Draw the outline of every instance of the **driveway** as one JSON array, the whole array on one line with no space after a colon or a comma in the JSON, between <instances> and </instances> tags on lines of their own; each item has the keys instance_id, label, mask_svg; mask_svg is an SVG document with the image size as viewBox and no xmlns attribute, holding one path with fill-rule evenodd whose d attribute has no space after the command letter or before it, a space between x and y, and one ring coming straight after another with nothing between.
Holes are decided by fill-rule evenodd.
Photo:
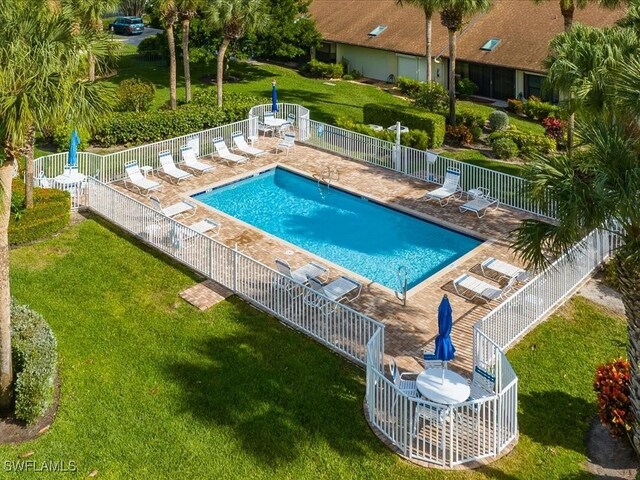
<instances>
[{"instance_id":1,"label":"driveway","mask_svg":"<svg viewBox=\"0 0 640 480\"><path fill-rule=\"evenodd\" d=\"M131 45L135 46L139 45L142 40L151 36L157 35L157 34L162 32L163 30L149 27L145 27L144 32L139 35L126 36L122 35L113 35L113 38L118 41Z\"/></svg>"}]
</instances>

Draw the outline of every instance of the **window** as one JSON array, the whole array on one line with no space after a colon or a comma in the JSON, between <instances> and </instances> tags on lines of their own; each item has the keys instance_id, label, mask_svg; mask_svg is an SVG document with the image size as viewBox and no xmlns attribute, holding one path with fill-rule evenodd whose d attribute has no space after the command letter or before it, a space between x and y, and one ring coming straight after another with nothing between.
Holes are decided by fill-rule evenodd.
<instances>
[{"instance_id":1,"label":"window","mask_svg":"<svg viewBox=\"0 0 640 480\"><path fill-rule=\"evenodd\" d=\"M547 88L544 88L544 76L525 73L524 76L524 97L528 98L531 96L535 96L546 102L558 103L559 99L558 91L549 92Z\"/></svg>"},{"instance_id":2,"label":"window","mask_svg":"<svg viewBox=\"0 0 640 480\"><path fill-rule=\"evenodd\" d=\"M367 34L371 37L376 37L380 35L387 27L386 25L379 25Z\"/></svg>"},{"instance_id":3,"label":"window","mask_svg":"<svg viewBox=\"0 0 640 480\"><path fill-rule=\"evenodd\" d=\"M500 44L501 40L497 38L493 38L489 40L481 47L481 50L490 51L492 51Z\"/></svg>"}]
</instances>

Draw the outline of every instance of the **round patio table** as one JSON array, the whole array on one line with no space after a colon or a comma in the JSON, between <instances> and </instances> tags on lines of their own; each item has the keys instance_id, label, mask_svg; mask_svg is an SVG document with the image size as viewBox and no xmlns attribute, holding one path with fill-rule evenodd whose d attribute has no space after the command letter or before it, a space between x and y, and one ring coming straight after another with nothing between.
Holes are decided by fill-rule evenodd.
<instances>
[{"instance_id":1,"label":"round patio table","mask_svg":"<svg viewBox=\"0 0 640 480\"><path fill-rule=\"evenodd\" d=\"M419 393L429 400L446 405L452 405L464 402L469 398L470 392L470 387L464 377L448 369L436 368L429 368L419 374L416 381Z\"/></svg>"},{"instance_id":2,"label":"round patio table","mask_svg":"<svg viewBox=\"0 0 640 480\"><path fill-rule=\"evenodd\" d=\"M86 181L86 175L78 172L77 168L73 168L69 169L65 169L64 173L53 178L53 182L60 188L66 190L71 191L81 186L84 181Z\"/></svg>"}]
</instances>

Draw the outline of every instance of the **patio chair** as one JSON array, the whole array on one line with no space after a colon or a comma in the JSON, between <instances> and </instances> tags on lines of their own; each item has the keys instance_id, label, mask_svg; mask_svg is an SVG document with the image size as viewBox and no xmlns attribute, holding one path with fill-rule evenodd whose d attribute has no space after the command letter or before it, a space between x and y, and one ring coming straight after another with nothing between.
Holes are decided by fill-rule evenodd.
<instances>
[{"instance_id":1,"label":"patio chair","mask_svg":"<svg viewBox=\"0 0 640 480\"><path fill-rule=\"evenodd\" d=\"M138 189L139 193L142 194L142 191L146 191L147 195L152 191L161 188L161 184L155 181L150 180L143 176L137 161L133 161L125 164L125 171L128 176L124 179L125 187L130 185Z\"/></svg>"},{"instance_id":2,"label":"patio chair","mask_svg":"<svg viewBox=\"0 0 640 480\"><path fill-rule=\"evenodd\" d=\"M258 133L262 133L263 137L267 137L266 136L268 132L272 137L274 133L274 129L272 127L265 124L261 122L258 122Z\"/></svg>"},{"instance_id":3,"label":"patio chair","mask_svg":"<svg viewBox=\"0 0 640 480\"><path fill-rule=\"evenodd\" d=\"M223 137L217 137L212 140L217 155L222 159L226 161L228 165L241 164L247 161L249 159L243 155L238 155L230 152L225 142Z\"/></svg>"},{"instance_id":4,"label":"patio chair","mask_svg":"<svg viewBox=\"0 0 640 480\"><path fill-rule=\"evenodd\" d=\"M177 185L181 180L194 176L190 173L176 167L173 158L171 151L164 151L159 153L160 168L163 173L168 176L169 180L175 180Z\"/></svg>"},{"instance_id":5,"label":"patio chair","mask_svg":"<svg viewBox=\"0 0 640 480\"><path fill-rule=\"evenodd\" d=\"M481 299L488 303L494 300L505 298L512 289L515 283L515 279L511 279L507 285L503 288L495 287L484 281L469 274L463 274L453 281L454 288L457 294L468 300L473 300L477 298Z\"/></svg>"},{"instance_id":6,"label":"patio chair","mask_svg":"<svg viewBox=\"0 0 640 480\"><path fill-rule=\"evenodd\" d=\"M183 161L184 167L189 169L196 174L200 173L201 174L214 171L216 166L209 165L199 161L196 154L194 149L190 146L184 146L180 148L181 156Z\"/></svg>"},{"instance_id":7,"label":"patio chair","mask_svg":"<svg viewBox=\"0 0 640 480\"><path fill-rule=\"evenodd\" d=\"M309 281L309 278L318 279L325 277L328 273L329 269L323 265L314 262L310 262L295 270L292 270L288 262L282 259L276 258L275 261L278 272L290 279L300 284L306 285Z\"/></svg>"},{"instance_id":8,"label":"patio chair","mask_svg":"<svg viewBox=\"0 0 640 480\"><path fill-rule=\"evenodd\" d=\"M425 428L427 423L440 425L444 424L447 416L447 408L443 407L438 407L421 403L417 403L414 415L412 431L414 435L415 435L424 428Z\"/></svg>"},{"instance_id":9,"label":"patio chair","mask_svg":"<svg viewBox=\"0 0 640 480\"><path fill-rule=\"evenodd\" d=\"M490 257L480 264L482 273L489 278L488 273L489 271L497 273L500 277L508 280L514 278L520 282L524 282L529 278L529 273L524 269L498 259Z\"/></svg>"},{"instance_id":10,"label":"patio chair","mask_svg":"<svg viewBox=\"0 0 640 480\"><path fill-rule=\"evenodd\" d=\"M185 201L178 202L167 207L163 207L159 199L154 196L150 196L149 199L154 210L159 212L168 217L173 218L179 216L184 218L188 218L195 215L197 207L195 204Z\"/></svg>"},{"instance_id":11,"label":"patio chair","mask_svg":"<svg viewBox=\"0 0 640 480\"><path fill-rule=\"evenodd\" d=\"M467 202L458 208L461 213L468 211L472 212L476 214L478 218L483 218L486 214L489 208L492 207L496 210L499 206L499 201L495 198L488 196L481 196L473 199Z\"/></svg>"},{"instance_id":12,"label":"patio chair","mask_svg":"<svg viewBox=\"0 0 640 480\"><path fill-rule=\"evenodd\" d=\"M441 206L447 205L451 197L452 197L458 194L461 196L462 190L459 185L460 177L461 173L459 169L452 168L448 168L444 180L443 186L426 193L423 197L426 201L433 200L437 200Z\"/></svg>"},{"instance_id":13,"label":"patio chair","mask_svg":"<svg viewBox=\"0 0 640 480\"><path fill-rule=\"evenodd\" d=\"M283 123L278 129L278 135L280 138L284 138L287 134L294 134L292 126L290 123Z\"/></svg>"},{"instance_id":14,"label":"patio chair","mask_svg":"<svg viewBox=\"0 0 640 480\"><path fill-rule=\"evenodd\" d=\"M290 127L295 127L296 120L296 116L292 113L289 113L287 116L287 122L292 126Z\"/></svg>"},{"instance_id":15,"label":"patio chair","mask_svg":"<svg viewBox=\"0 0 640 480\"><path fill-rule=\"evenodd\" d=\"M188 241L202 234L209 233L211 237L219 235L221 226L220 223L206 217L205 219L188 226L179 224L175 224L170 236L171 245L175 248L184 248L187 244Z\"/></svg>"},{"instance_id":16,"label":"patio chair","mask_svg":"<svg viewBox=\"0 0 640 480\"><path fill-rule=\"evenodd\" d=\"M295 147L295 134L291 133L286 133L282 141L279 142L276 147L276 153L281 150L282 151L286 151L288 156L289 151Z\"/></svg>"},{"instance_id":17,"label":"patio chair","mask_svg":"<svg viewBox=\"0 0 640 480\"><path fill-rule=\"evenodd\" d=\"M362 285L358 282L345 276L342 276L325 285L321 281L316 278L307 278L311 290L306 293L303 300L306 304L319 309L326 315L335 310L340 302L350 302L356 299L361 294Z\"/></svg>"},{"instance_id":18,"label":"patio chair","mask_svg":"<svg viewBox=\"0 0 640 480\"><path fill-rule=\"evenodd\" d=\"M495 394L495 389L496 377L486 370L476 365L473 374L470 386L471 387L470 394L470 399L475 400L496 395Z\"/></svg>"},{"instance_id":19,"label":"patio chair","mask_svg":"<svg viewBox=\"0 0 640 480\"><path fill-rule=\"evenodd\" d=\"M391 358L389 362L389 367L391 378L394 384L402 393L411 397L418 397L419 395L415 378L413 380L405 378L409 376L417 376L417 374L409 372L400 373L397 366L395 359Z\"/></svg>"},{"instance_id":20,"label":"patio chair","mask_svg":"<svg viewBox=\"0 0 640 480\"><path fill-rule=\"evenodd\" d=\"M232 133L232 140L235 146L235 149L245 154L252 156L257 156L265 154L267 151L260 149L248 145L241 131L236 132Z\"/></svg>"},{"instance_id":21,"label":"patio chair","mask_svg":"<svg viewBox=\"0 0 640 480\"><path fill-rule=\"evenodd\" d=\"M34 185L35 187L46 188L52 188L51 182L47 176L45 175L44 171L39 171L41 172L37 175L39 176L34 177Z\"/></svg>"},{"instance_id":22,"label":"patio chair","mask_svg":"<svg viewBox=\"0 0 640 480\"><path fill-rule=\"evenodd\" d=\"M424 352L423 355L424 364L424 368L425 370L429 368L443 368L443 362L436 357L434 353L428 353Z\"/></svg>"}]
</instances>

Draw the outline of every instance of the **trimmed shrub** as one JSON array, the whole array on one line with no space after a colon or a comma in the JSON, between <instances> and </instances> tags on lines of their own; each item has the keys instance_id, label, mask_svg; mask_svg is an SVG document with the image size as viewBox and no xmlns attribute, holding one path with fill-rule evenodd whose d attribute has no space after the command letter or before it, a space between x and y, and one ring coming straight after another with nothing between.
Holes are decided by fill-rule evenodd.
<instances>
[{"instance_id":1,"label":"trimmed shrub","mask_svg":"<svg viewBox=\"0 0 640 480\"><path fill-rule=\"evenodd\" d=\"M151 105L155 96L155 87L152 82L135 77L123 80L117 87L116 94L118 101L117 110L122 111L132 111L134 112L147 111Z\"/></svg>"},{"instance_id":2,"label":"trimmed shrub","mask_svg":"<svg viewBox=\"0 0 640 480\"><path fill-rule=\"evenodd\" d=\"M376 131L364 124L357 123L350 119L346 118L339 118L336 122L336 126L352 131L391 142L395 142L395 132L387 130ZM410 130L409 132L401 135L401 144L413 148L423 150L427 149L429 138L427 132L419 130Z\"/></svg>"},{"instance_id":3,"label":"trimmed shrub","mask_svg":"<svg viewBox=\"0 0 640 480\"><path fill-rule=\"evenodd\" d=\"M555 140L556 142L556 146L558 147L564 143L566 139L567 132L566 131L566 124L562 119L550 117L546 117L542 123L545 128L545 132L546 136Z\"/></svg>"},{"instance_id":4,"label":"trimmed shrub","mask_svg":"<svg viewBox=\"0 0 640 480\"><path fill-rule=\"evenodd\" d=\"M410 129L422 130L425 131L428 137L428 148L434 148L439 147L444 143L445 127L446 124L444 116L434 113L396 106L387 106L371 103L363 106L363 110L364 124L369 123L387 126L394 124L399 121Z\"/></svg>"},{"instance_id":5,"label":"trimmed shrub","mask_svg":"<svg viewBox=\"0 0 640 480\"><path fill-rule=\"evenodd\" d=\"M508 115L504 112L499 110L493 110L489 115L488 119L491 130L498 131L506 130L509 126L509 119Z\"/></svg>"},{"instance_id":6,"label":"trimmed shrub","mask_svg":"<svg viewBox=\"0 0 640 480\"><path fill-rule=\"evenodd\" d=\"M516 99L508 99L507 102L507 110L517 114L523 114L524 108L524 103L522 100Z\"/></svg>"},{"instance_id":7,"label":"trimmed shrub","mask_svg":"<svg viewBox=\"0 0 640 480\"><path fill-rule=\"evenodd\" d=\"M415 99L421 87L421 82L417 80L410 78L400 76L402 77L398 77L397 86L401 93L410 98Z\"/></svg>"},{"instance_id":8,"label":"trimmed shrub","mask_svg":"<svg viewBox=\"0 0 640 480\"><path fill-rule=\"evenodd\" d=\"M465 98L475 94L478 90L478 86L471 80L467 78L461 78L457 83L456 91L457 91L461 98Z\"/></svg>"},{"instance_id":9,"label":"trimmed shrub","mask_svg":"<svg viewBox=\"0 0 640 480\"><path fill-rule=\"evenodd\" d=\"M401 135L401 144L420 150L425 150L428 148L429 138L427 132L420 130L411 130L406 133Z\"/></svg>"},{"instance_id":10,"label":"trimmed shrub","mask_svg":"<svg viewBox=\"0 0 640 480\"><path fill-rule=\"evenodd\" d=\"M34 207L28 210L24 208L25 187L21 180L14 180L13 185L12 206L8 232L10 245L16 245L33 242L51 236L69 225L71 201L69 193L61 190L34 188Z\"/></svg>"},{"instance_id":11,"label":"trimmed shrub","mask_svg":"<svg viewBox=\"0 0 640 480\"><path fill-rule=\"evenodd\" d=\"M69 147L71 134L74 128L74 126L62 124L54 127L51 136L51 140L58 152L64 151L68 151ZM80 143L78 147L78 151L83 150L87 147L89 139L91 138L90 132L84 128L76 128L80 139Z\"/></svg>"},{"instance_id":12,"label":"trimmed shrub","mask_svg":"<svg viewBox=\"0 0 640 480\"><path fill-rule=\"evenodd\" d=\"M344 74L342 77L343 80L348 80L346 81L354 80L354 77L352 75L348 74Z\"/></svg>"},{"instance_id":13,"label":"trimmed shrub","mask_svg":"<svg viewBox=\"0 0 640 480\"><path fill-rule=\"evenodd\" d=\"M215 103L207 103L216 97L209 92L205 92L194 99L191 104L184 105L175 110L161 110L146 112L130 112L114 113L101 124L94 135L93 142L99 146L108 147L115 145L124 145L129 146L155 142L168 138L175 137L233 122L246 119L251 106L264 102L264 100L254 97L239 95L237 97L229 96L222 108L214 107Z\"/></svg>"},{"instance_id":14,"label":"trimmed shrub","mask_svg":"<svg viewBox=\"0 0 640 480\"><path fill-rule=\"evenodd\" d=\"M517 145L514 141L509 138L499 138L492 143L492 150L495 156L500 159L510 159L516 157L519 153L519 149Z\"/></svg>"},{"instance_id":15,"label":"trimmed shrub","mask_svg":"<svg viewBox=\"0 0 640 480\"><path fill-rule=\"evenodd\" d=\"M473 126L469 128L469 129L473 137L473 141L476 142L480 139L483 133L483 129L478 126Z\"/></svg>"},{"instance_id":16,"label":"trimmed shrub","mask_svg":"<svg viewBox=\"0 0 640 480\"><path fill-rule=\"evenodd\" d=\"M446 129L446 139L448 144L460 146L470 144L473 140L473 136L468 127L464 125L449 125Z\"/></svg>"},{"instance_id":17,"label":"trimmed shrub","mask_svg":"<svg viewBox=\"0 0 640 480\"><path fill-rule=\"evenodd\" d=\"M314 59L309 62L306 66L306 69L310 75L315 78L331 79L332 78L341 78L344 72L343 65L339 63L326 63L318 61Z\"/></svg>"},{"instance_id":18,"label":"trimmed shrub","mask_svg":"<svg viewBox=\"0 0 640 480\"><path fill-rule=\"evenodd\" d=\"M525 132L522 132L514 128L508 129L510 130L494 132L489 135L488 140L491 145L497 140L501 138L508 138L515 142L522 154L542 153L546 154L556 150L556 145L554 140L543 135L537 135Z\"/></svg>"},{"instance_id":19,"label":"trimmed shrub","mask_svg":"<svg viewBox=\"0 0 640 480\"><path fill-rule=\"evenodd\" d=\"M634 420L629 398L630 368L629 361L620 358L614 361L597 367L593 385L594 390L597 396L597 404L600 422L607 427L613 435L622 436L631 430Z\"/></svg>"},{"instance_id":20,"label":"trimmed shrub","mask_svg":"<svg viewBox=\"0 0 640 480\"><path fill-rule=\"evenodd\" d=\"M478 127L483 128L486 122L486 118L481 113L462 109L456 113L456 125L463 125L470 129L474 127Z\"/></svg>"},{"instance_id":21,"label":"trimmed shrub","mask_svg":"<svg viewBox=\"0 0 640 480\"><path fill-rule=\"evenodd\" d=\"M554 117L558 115L560 110L558 106L545 102L534 96L532 96L523 104L523 111L524 115L533 120L541 121L548 117Z\"/></svg>"},{"instance_id":22,"label":"trimmed shrub","mask_svg":"<svg viewBox=\"0 0 640 480\"><path fill-rule=\"evenodd\" d=\"M47 411L54 399L54 388L57 360L57 342L50 327L41 315L25 306L18 305L12 302L11 309L12 354L14 364L15 386L15 416L29 424L33 423Z\"/></svg>"},{"instance_id":23,"label":"trimmed shrub","mask_svg":"<svg viewBox=\"0 0 640 480\"><path fill-rule=\"evenodd\" d=\"M437 114L444 115L448 112L448 94L442 85L434 81L419 84L419 87L414 97L416 106L424 108L429 111Z\"/></svg>"}]
</instances>

